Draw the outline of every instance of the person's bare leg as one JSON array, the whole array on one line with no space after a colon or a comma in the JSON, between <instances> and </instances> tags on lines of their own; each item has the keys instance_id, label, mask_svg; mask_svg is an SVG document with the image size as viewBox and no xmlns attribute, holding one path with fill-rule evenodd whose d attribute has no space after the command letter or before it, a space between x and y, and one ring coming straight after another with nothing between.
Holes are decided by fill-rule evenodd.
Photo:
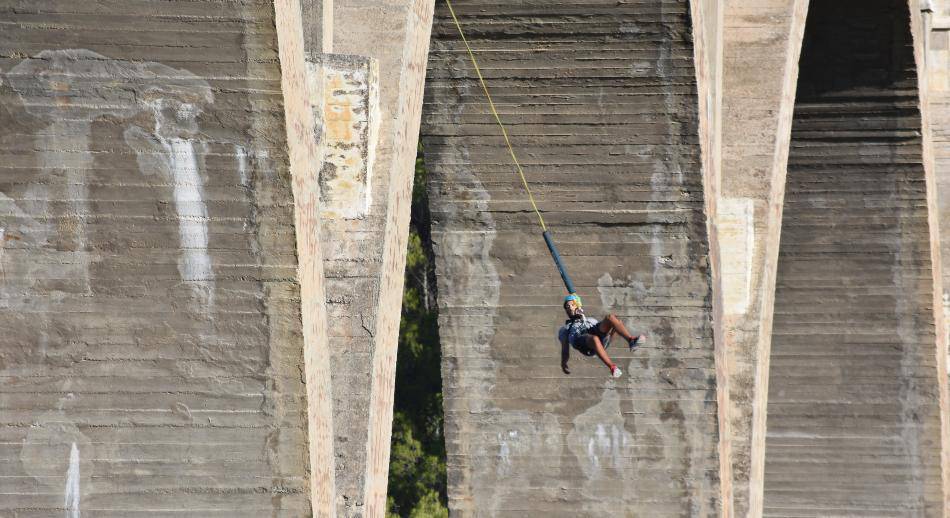
<instances>
[{"instance_id":1,"label":"person's bare leg","mask_svg":"<svg viewBox=\"0 0 950 518\"><path fill-rule=\"evenodd\" d=\"M596 354L601 361L610 369L615 365L607 354L600 340L597 336L587 335L587 344Z\"/></svg>"},{"instance_id":2,"label":"person's bare leg","mask_svg":"<svg viewBox=\"0 0 950 518\"><path fill-rule=\"evenodd\" d=\"M625 327L621 321L613 314L608 314L598 325L603 333L609 333L614 331L621 335L628 342L634 338Z\"/></svg>"}]
</instances>

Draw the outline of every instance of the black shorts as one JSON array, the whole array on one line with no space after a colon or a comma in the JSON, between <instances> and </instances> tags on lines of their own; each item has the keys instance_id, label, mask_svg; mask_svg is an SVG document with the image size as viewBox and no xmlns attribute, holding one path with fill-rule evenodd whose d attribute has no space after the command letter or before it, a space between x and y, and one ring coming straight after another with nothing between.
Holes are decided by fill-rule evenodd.
<instances>
[{"instance_id":1,"label":"black shorts","mask_svg":"<svg viewBox=\"0 0 950 518\"><path fill-rule=\"evenodd\" d=\"M599 324L590 328L583 334L579 336L589 335L599 337L605 349L609 348L609 341L607 340L606 333L601 332ZM597 355L595 351L585 344L578 344L576 342L571 344L573 348L586 356L592 356Z\"/></svg>"}]
</instances>

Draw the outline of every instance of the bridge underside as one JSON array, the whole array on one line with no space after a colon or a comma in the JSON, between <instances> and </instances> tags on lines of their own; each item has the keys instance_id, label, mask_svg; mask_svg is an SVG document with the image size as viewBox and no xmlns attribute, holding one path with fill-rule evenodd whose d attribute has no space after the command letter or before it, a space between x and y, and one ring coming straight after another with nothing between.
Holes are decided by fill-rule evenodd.
<instances>
[{"instance_id":1,"label":"bridge underside","mask_svg":"<svg viewBox=\"0 0 950 518\"><path fill-rule=\"evenodd\" d=\"M608 351L625 373L614 380L597 360L573 354L568 377L558 367L562 286L445 4L431 0L96 0L0 0L0 411L0 516L25 516L380 516L385 506L395 355L412 175L420 126L427 164L440 310L450 506L459 516L828 516L938 516L950 514L945 266L950 219L950 1L850 0L809 0L454 1L537 198L591 317L614 313L649 342L632 354L617 341Z\"/></svg>"}]
</instances>

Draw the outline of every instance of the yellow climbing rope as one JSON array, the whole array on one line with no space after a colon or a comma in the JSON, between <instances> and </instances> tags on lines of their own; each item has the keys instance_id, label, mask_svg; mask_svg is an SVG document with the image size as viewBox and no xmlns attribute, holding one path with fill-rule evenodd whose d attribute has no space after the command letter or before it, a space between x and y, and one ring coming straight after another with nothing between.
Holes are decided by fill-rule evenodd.
<instances>
[{"instance_id":1,"label":"yellow climbing rope","mask_svg":"<svg viewBox=\"0 0 950 518\"><path fill-rule=\"evenodd\" d=\"M457 17L450 0L445 0L451 15L469 55L471 61L487 100L492 113L496 121L499 126L512 159L517 169L530 202L538 218L542 231L547 231L543 217L537 206L521 165L517 157L509 137L507 130L498 113L473 51L465 35L461 25Z\"/></svg>"}]
</instances>

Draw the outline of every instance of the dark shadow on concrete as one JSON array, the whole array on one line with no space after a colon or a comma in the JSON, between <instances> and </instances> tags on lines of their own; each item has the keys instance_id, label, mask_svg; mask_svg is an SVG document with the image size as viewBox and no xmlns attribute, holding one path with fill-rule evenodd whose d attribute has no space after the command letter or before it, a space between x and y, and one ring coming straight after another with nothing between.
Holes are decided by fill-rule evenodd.
<instances>
[{"instance_id":1,"label":"dark shadow on concrete","mask_svg":"<svg viewBox=\"0 0 950 518\"><path fill-rule=\"evenodd\" d=\"M932 379L935 341L931 307L932 289L924 171L922 161L916 75L907 3L896 0L813 1L807 20L793 124L777 279L767 423L764 515L769 516L935 516L940 514L939 416L936 379Z\"/></svg>"}]
</instances>

